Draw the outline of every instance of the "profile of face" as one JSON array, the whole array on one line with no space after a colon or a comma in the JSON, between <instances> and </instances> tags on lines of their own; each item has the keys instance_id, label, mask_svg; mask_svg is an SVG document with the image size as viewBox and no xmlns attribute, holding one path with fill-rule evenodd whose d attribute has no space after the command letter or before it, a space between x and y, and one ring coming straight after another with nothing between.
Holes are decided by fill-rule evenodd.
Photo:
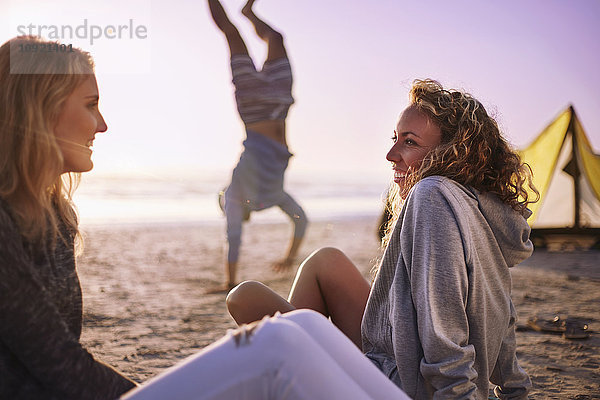
<instances>
[{"instance_id":1,"label":"profile of face","mask_svg":"<svg viewBox=\"0 0 600 400\"><path fill-rule=\"evenodd\" d=\"M54 129L54 133L63 156L64 162L63 172L85 172L94 168L91 158L92 152L91 148L97 132L106 132L107 126L98 108L99 94L95 75L89 75L68 97L60 112Z\"/></svg>"},{"instance_id":2,"label":"profile of face","mask_svg":"<svg viewBox=\"0 0 600 400\"><path fill-rule=\"evenodd\" d=\"M394 144L387 154L386 159L392 163L392 167L394 171L394 182L403 189L406 181L407 173L416 170L420 165L422 161L429 151L441 143L441 129L426 115L413 106L409 106L400 115L393 138Z\"/></svg>"}]
</instances>

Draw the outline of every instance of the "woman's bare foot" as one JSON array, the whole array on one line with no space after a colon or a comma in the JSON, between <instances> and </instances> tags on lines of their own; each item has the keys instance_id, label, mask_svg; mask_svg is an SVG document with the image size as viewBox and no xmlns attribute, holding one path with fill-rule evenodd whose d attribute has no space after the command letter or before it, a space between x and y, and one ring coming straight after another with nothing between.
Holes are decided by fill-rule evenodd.
<instances>
[{"instance_id":1,"label":"woman's bare foot","mask_svg":"<svg viewBox=\"0 0 600 400\"><path fill-rule=\"evenodd\" d=\"M249 17L252 15L253 15L252 7L255 1L256 0L248 0L248 1L244 7L243 7L241 12L244 16Z\"/></svg>"}]
</instances>

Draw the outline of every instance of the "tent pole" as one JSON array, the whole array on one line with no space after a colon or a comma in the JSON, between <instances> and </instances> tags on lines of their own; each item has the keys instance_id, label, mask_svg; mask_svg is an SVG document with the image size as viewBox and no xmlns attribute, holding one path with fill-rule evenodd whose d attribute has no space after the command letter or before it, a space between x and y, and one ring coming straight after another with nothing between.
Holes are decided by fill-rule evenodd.
<instances>
[{"instance_id":1,"label":"tent pole","mask_svg":"<svg viewBox=\"0 0 600 400\"><path fill-rule=\"evenodd\" d=\"M569 120L568 130L571 134L572 146L572 159L574 162L574 172L573 170L575 204L574 205L574 228L580 228L580 182L579 182L581 174L579 168L577 154L577 140L575 131L574 126L575 117L575 113L574 109L572 105L569 106L571 112L570 121Z\"/></svg>"}]
</instances>

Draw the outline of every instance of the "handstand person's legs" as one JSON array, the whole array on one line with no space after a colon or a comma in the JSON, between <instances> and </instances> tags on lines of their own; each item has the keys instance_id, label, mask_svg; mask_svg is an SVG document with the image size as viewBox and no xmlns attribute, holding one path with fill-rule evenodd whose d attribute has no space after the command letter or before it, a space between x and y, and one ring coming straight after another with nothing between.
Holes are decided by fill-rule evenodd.
<instances>
[{"instance_id":1,"label":"handstand person's legs","mask_svg":"<svg viewBox=\"0 0 600 400\"><path fill-rule=\"evenodd\" d=\"M268 44L268 52L266 61L270 61L286 57L287 55L283 41L283 35L275 30L261 19L256 16L252 9L255 0L248 0L248 1L242 10L242 14L246 16L252 23L258 36Z\"/></svg>"},{"instance_id":2,"label":"handstand person's legs","mask_svg":"<svg viewBox=\"0 0 600 400\"><path fill-rule=\"evenodd\" d=\"M209 8L213 19L218 28L225 34L230 50L230 55L242 54L247 55L248 51L246 46L238 30L229 19L219 0L208 0Z\"/></svg>"}]
</instances>

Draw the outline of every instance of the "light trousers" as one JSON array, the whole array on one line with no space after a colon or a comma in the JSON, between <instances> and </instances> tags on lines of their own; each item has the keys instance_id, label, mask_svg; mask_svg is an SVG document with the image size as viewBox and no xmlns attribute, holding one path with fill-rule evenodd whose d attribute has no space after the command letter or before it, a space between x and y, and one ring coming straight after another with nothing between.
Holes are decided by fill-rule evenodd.
<instances>
[{"instance_id":1,"label":"light trousers","mask_svg":"<svg viewBox=\"0 0 600 400\"><path fill-rule=\"evenodd\" d=\"M250 333L238 336L238 344L232 331L219 340L122 397L128 400L189 400L193 399L212 400L232 400L275 399L298 400L361 400L410 399L407 395L381 372L353 343L326 318L317 312L306 310L297 310L292 312L265 319Z\"/></svg>"}]
</instances>

